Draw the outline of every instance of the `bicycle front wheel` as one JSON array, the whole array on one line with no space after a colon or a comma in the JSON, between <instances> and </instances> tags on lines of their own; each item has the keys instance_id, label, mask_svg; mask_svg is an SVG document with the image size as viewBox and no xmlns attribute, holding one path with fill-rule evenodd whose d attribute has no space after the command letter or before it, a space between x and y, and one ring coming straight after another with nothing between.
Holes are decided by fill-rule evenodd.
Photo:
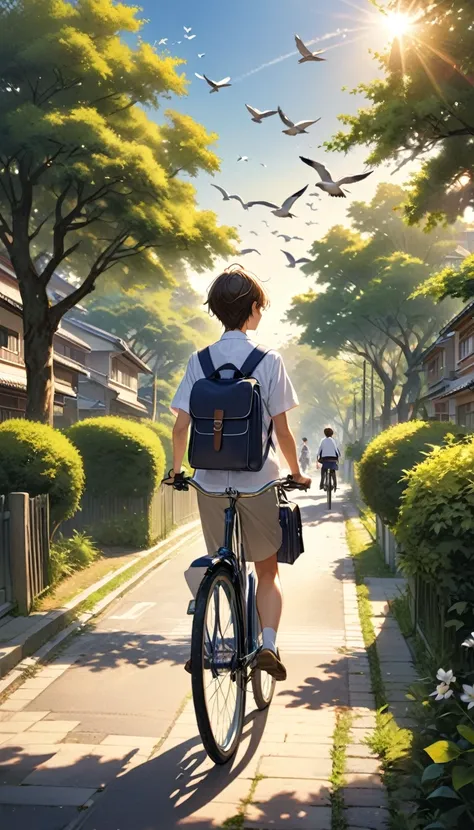
<instances>
[{"instance_id":1,"label":"bicycle front wheel","mask_svg":"<svg viewBox=\"0 0 474 830\"><path fill-rule=\"evenodd\" d=\"M206 752L216 764L224 764L235 754L241 735L245 710L246 683L245 672L241 667L244 642L244 634L242 616L236 591L227 567L220 566L205 576L198 591L193 622L191 656L193 701L199 730Z\"/></svg>"}]
</instances>

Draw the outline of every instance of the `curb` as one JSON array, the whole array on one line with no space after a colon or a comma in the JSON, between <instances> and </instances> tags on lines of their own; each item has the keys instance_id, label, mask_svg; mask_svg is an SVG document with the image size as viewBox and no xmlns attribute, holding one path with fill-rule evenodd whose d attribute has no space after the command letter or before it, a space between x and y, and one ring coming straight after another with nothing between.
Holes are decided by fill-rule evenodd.
<instances>
[{"instance_id":1,"label":"curb","mask_svg":"<svg viewBox=\"0 0 474 830\"><path fill-rule=\"evenodd\" d=\"M0 650L0 698L14 682L18 682L26 671L33 669L54 649L64 640L100 613L119 596L129 590L144 576L159 565L185 543L196 535L201 521L197 519L179 528L168 537L151 548L139 553L123 566L102 578L78 595L63 607L47 613L32 630L20 635ZM132 577L97 603L93 609L80 615L77 619L73 618L75 610L92 595L145 558L164 548L166 549Z\"/></svg>"}]
</instances>

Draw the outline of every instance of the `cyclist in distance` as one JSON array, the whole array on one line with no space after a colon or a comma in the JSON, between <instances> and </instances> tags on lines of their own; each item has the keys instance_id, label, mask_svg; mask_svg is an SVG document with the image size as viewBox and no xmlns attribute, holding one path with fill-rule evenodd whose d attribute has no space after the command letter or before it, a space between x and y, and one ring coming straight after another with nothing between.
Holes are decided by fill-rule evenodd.
<instances>
[{"instance_id":1,"label":"cyclist in distance","mask_svg":"<svg viewBox=\"0 0 474 830\"><path fill-rule=\"evenodd\" d=\"M303 436L302 441L302 445L300 450L299 461L301 469L304 474L310 465L311 457L307 438Z\"/></svg>"},{"instance_id":2,"label":"cyclist in distance","mask_svg":"<svg viewBox=\"0 0 474 830\"><path fill-rule=\"evenodd\" d=\"M318 450L317 459L321 466L321 474L320 489L323 490L325 485L325 476L326 470L330 470L334 471L334 490L337 490L337 483L336 472L338 469L338 462L341 454L336 441L333 436L334 432L332 428L326 427L324 430L324 437L321 441Z\"/></svg>"},{"instance_id":3,"label":"cyclist in distance","mask_svg":"<svg viewBox=\"0 0 474 830\"><path fill-rule=\"evenodd\" d=\"M257 666L278 680L286 679L286 671L277 649L276 640L282 609L282 593L278 570L277 555L282 539L276 490L272 489L253 498L238 500L237 504L246 559L254 563L258 580L257 605L263 636L263 645L257 656ZM218 276L209 289L207 303L210 312L220 321L224 330L221 338L210 346L210 354L215 368L230 363L240 368L259 341L252 340L270 300L258 279L239 265L233 265ZM287 412L298 405L297 397L279 352L269 349L252 375L260 384L263 407L263 425L266 441L272 423L280 450L295 481L309 487L312 480L301 472L295 439L288 424ZM209 554L213 555L222 544L224 524L225 490L230 487L242 493L253 493L280 476L279 461L273 443L269 441L268 455L259 472L234 472L223 470L197 470L193 478L208 492L222 492L223 499L207 496L198 492L198 502L204 537ZM172 400L171 408L177 416L173 431L173 466L168 481L173 481L175 474L180 473L188 442L190 423L190 396L193 385L205 375L195 352L190 358L183 378ZM222 377L233 377L233 370L222 369Z\"/></svg>"}]
</instances>

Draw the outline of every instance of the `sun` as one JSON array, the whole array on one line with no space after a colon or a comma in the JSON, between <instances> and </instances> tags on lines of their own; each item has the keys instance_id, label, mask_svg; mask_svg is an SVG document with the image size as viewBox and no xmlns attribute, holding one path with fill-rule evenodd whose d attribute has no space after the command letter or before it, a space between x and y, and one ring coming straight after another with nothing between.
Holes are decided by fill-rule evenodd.
<instances>
[{"instance_id":1,"label":"sun","mask_svg":"<svg viewBox=\"0 0 474 830\"><path fill-rule=\"evenodd\" d=\"M414 25L415 21L410 15L399 12L390 12L383 15L383 26L391 35L393 39L402 38L408 34Z\"/></svg>"}]
</instances>

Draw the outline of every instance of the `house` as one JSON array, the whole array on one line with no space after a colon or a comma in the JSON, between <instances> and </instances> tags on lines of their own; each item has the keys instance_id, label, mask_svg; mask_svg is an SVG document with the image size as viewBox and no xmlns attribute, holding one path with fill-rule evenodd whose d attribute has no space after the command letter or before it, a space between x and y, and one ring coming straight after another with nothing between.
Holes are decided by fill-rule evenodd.
<instances>
[{"instance_id":1,"label":"house","mask_svg":"<svg viewBox=\"0 0 474 830\"><path fill-rule=\"evenodd\" d=\"M140 374L152 374L151 369L139 359L122 339L71 315L66 315L62 324L64 329L68 334L85 341L90 347L85 359L89 375L80 379L78 402L79 418L110 414L133 418L148 417L148 409L138 397L138 379Z\"/></svg>"},{"instance_id":2,"label":"house","mask_svg":"<svg viewBox=\"0 0 474 830\"><path fill-rule=\"evenodd\" d=\"M428 388L428 392L425 401L428 417L442 421L451 421L474 430L474 301L467 305L442 329L438 338L424 354L422 359Z\"/></svg>"},{"instance_id":3,"label":"house","mask_svg":"<svg viewBox=\"0 0 474 830\"><path fill-rule=\"evenodd\" d=\"M26 406L26 371L24 356L22 302L17 280L8 260L0 256L0 421L25 416ZM68 426L78 418L78 390L80 378L88 379L89 373L86 364L86 356L90 349L89 345L81 338L60 327L54 337L53 371L54 375L54 420L56 426Z\"/></svg>"}]
</instances>

